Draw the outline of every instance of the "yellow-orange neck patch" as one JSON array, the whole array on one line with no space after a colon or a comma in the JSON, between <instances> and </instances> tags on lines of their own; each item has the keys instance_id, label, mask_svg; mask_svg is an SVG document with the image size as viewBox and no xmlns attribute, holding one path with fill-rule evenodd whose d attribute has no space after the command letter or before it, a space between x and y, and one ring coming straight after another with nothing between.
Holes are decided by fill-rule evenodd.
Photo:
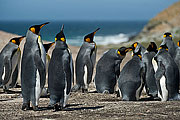
<instances>
[{"instance_id":1,"label":"yellow-orange neck patch","mask_svg":"<svg viewBox=\"0 0 180 120\"><path fill-rule=\"evenodd\" d=\"M137 43L134 43L133 47L134 46L135 49L137 47Z\"/></svg>"},{"instance_id":2,"label":"yellow-orange neck patch","mask_svg":"<svg viewBox=\"0 0 180 120\"><path fill-rule=\"evenodd\" d=\"M90 38L86 38L85 40L86 42L90 42Z\"/></svg>"},{"instance_id":3,"label":"yellow-orange neck patch","mask_svg":"<svg viewBox=\"0 0 180 120\"><path fill-rule=\"evenodd\" d=\"M59 39L64 42L65 40L65 38L63 37Z\"/></svg>"},{"instance_id":4,"label":"yellow-orange neck patch","mask_svg":"<svg viewBox=\"0 0 180 120\"><path fill-rule=\"evenodd\" d=\"M33 27L29 29L31 30L29 31L33 31L31 32L35 33L35 28Z\"/></svg>"},{"instance_id":5,"label":"yellow-orange neck patch","mask_svg":"<svg viewBox=\"0 0 180 120\"><path fill-rule=\"evenodd\" d=\"M16 44L16 41L14 40L12 40L12 43Z\"/></svg>"}]
</instances>

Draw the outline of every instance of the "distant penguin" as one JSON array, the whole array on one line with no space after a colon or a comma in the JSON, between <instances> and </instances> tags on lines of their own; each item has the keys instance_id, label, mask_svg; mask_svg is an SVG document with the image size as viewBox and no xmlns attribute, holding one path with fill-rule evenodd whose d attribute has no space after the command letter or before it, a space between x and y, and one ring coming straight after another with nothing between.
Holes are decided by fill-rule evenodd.
<instances>
[{"instance_id":1,"label":"distant penguin","mask_svg":"<svg viewBox=\"0 0 180 120\"><path fill-rule=\"evenodd\" d=\"M114 93L114 89L120 74L120 65L122 61L126 55L126 54L129 50L129 49L125 47L122 47L118 49L111 49L104 53L103 55L98 62L96 68L95 83L96 89L98 93L110 93L110 94Z\"/></svg>"},{"instance_id":2,"label":"distant penguin","mask_svg":"<svg viewBox=\"0 0 180 120\"><path fill-rule=\"evenodd\" d=\"M66 39L64 34L63 31L63 25L61 31L57 34L55 38L56 44L54 50L53 50L51 59L49 64L48 75L48 87L50 94L50 101L49 106L55 108L55 110L63 109L66 105L66 103L70 94L72 84L73 78L74 80L73 67L73 62L71 54L66 43Z\"/></svg>"},{"instance_id":3,"label":"distant penguin","mask_svg":"<svg viewBox=\"0 0 180 120\"><path fill-rule=\"evenodd\" d=\"M48 54L48 50L56 43L54 42L50 42L52 43L43 44L44 47L46 52L46 74L48 74L48 68L50 60L50 55Z\"/></svg>"},{"instance_id":4,"label":"distant penguin","mask_svg":"<svg viewBox=\"0 0 180 120\"><path fill-rule=\"evenodd\" d=\"M142 90L144 86L144 74L144 68L141 59L142 59L141 52L141 51L136 52L138 53L134 53L132 59L127 62L121 71L120 76L118 80L119 91L122 96L122 100L125 101L132 101L139 100Z\"/></svg>"},{"instance_id":5,"label":"distant penguin","mask_svg":"<svg viewBox=\"0 0 180 120\"><path fill-rule=\"evenodd\" d=\"M46 52L46 80L45 85L49 84L48 83L48 68L50 60L50 54L49 56L48 51L55 43L56 42L53 42L49 43L43 44L44 47ZM42 91L41 93L41 97L46 97L48 94L48 88L45 86Z\"/></svg>"},{"instance_id":6,"label":"distant penguin","mask_svg":"<svg viewBox=\"0 0 180 120\"><path fill-rule=\"evenodd\" d=\"M162 42L161 45L165 45L165 43L168 48L168 51L171 56L174 60L178 67L180 73L180 49L174 42L172 38L172 34L168 32L167 32L165 33L164 33L163 37L164 37ZM179 82L180 84L180 79Z\"/></svg>"},{"instance_id":7,"label":"distant penguin","mask_svg":"<svg viewBox=\"0 0 180 120\"><path fill-rule=\"evenodd\" d=\"M40 29L45 25L49 23L47 22L48 23L43 23L45 24L31 26L28 30L26 36L26 40L22 57L21 68L21 85L23 100L22 110L25 110L29 109L30 105L30 100L32 103L33 110L38 110L38 107L40 95L45 83L46 75L46 54L45 49L42 42L40 35Z\"/></svg>"},{"instance_id":8,"label":"distant penguin","mask_svg":"<svg viewBox=\"0 0 180 120\"><path fill-rule=\"evenodd\" d=\"M156 80L154 74L155 76L155 72L154 70L152 61L154 56L155 56L158 50L157 51L157 47L155 43L153 42L151 42L148 47L146 51L145 51L143 56L142 59L143 62L145 67L145 86L147 94L152 97L157 97L158 91L156 83Z\"/></svg>"},{"instance_id":9,"label":"distant penguin","mask_svg":"<svg viewBox=\"0 0 180 120\"><path fill-rule=\"evenodd\" d=\"M177 46L180 47L180 39L177 43Z\"/></svg>"},{"instance_id":10,"label":"distant penguin","mask_svg":"<svg viewBox=\"0 0 180 120\"><path fill-rule=\"evenodd\" d=\"M179 71L177 66L173 59L168 52L169 49L168 48L166 45L166 44L162 45L161 45L158 52L154 58L157 62L158 66L158 68L159 69L155 70L155 76L157 83L158 91L158 95L161 99L162 101L173 100L179 100L180 98L178 91L179 91Z\"/></svg>"},{"instance_id":11,"label":"distant penguin","mask_svg":"<svg viewBox=\"0 0 180 120\"><path fill-rule=\"evenodd\" d=\"M0 85L2 85L5 92L9 92L8 91L9 88L13 88L16 85L18 76L19 63L20 63L21 52L19 46L20 42L23 40L24 36L22 37L20 37L12 38L2 50L0 54L0 73L1 77L0 81Z\"/></svg>"},{"instance_id":12,"label":"distant penguin","mask_svg":"<svg viewBox=\"0 0 180 120\"><path fill-rule=\"evenodd\" d=\"M89 34L84 37L84 42L79 51L76 59L76 67L75 65L76 69L75 71L76 73L76 84L72 89L73 92L75 92L81 88L82 88L82 92L88 92L88 87L90 83L92 80L93 70L96 59L96 44L93 40L95 33L101 28L96 29L94 32L93 32Z\"/></svg>"},{"instance_id":13,"label":"distant penguin","mask_svg":"<svg viewBox=\"0 0 180 120\"><path fill-rule=\"evenodd\" d=\"M138 53L136 52L140 51L142 56L143 56L143 55L146 50L146 48L144 46L137 42L136 42L134 43L133 43L131 47L133 51L133 53Z\"/></svg>"}]
</instances>

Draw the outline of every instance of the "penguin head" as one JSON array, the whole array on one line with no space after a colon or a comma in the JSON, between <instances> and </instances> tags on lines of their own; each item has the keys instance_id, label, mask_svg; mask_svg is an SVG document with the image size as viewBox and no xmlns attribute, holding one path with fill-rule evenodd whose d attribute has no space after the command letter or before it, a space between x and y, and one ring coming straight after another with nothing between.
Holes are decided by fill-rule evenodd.
<instances>
[{"instance_id":1,"label":"penguin head","mask_svg":"<svg viewBox=\"0 0 180 120\"><path fill-rule=\"evenodd\" d=\"M135 52L135 50L133 50L133 55L131 56L137 56L141 59L142 59L141 50L142 49L138 49L139 50ZM137 42L136 42L130 47L129 48L131 49L136 49L136 48L139 43ZM133 48L133 47L134 47L135 48Z\"/></svg>"},{"instance_id":2,"label":"penguin head","mask_svg":"<svg viewBox=\"0 0 180 120\"><path fill-rule=\"evenodd\" d=\"M131 48L122 47L117 50L117 54L121 56L125 56L126 54L130 49Z\"/></svg>"},{"instance_id":3,"label":"penguin head","mask_svg":"<svg viewBox=\"0 0 180 120\"><path fill-rule=\"evenodd\" d=\"M46 52L47 53L50 47L51 47L56 43L54 42L51 43L43 44L44 47Z\"/></svg>"},{"instance_id":4,"label":"penguin head","mask_svg":"<svg viewBox=\"0 0 180 120\"><path fill-rule=\"evenodd\" d=\"M40 31L40 29L44 26L50 22L47 22L39 25L34 25L29 28L30 31L37 35L39 35Z\"/></svg>"},{"instance_id":5,"label":"penguin head","mask_svg":"<svg viewBox=\"0 0 180 120\"><path fill-rule=\"evenodd\" d=\"M162 45L161 45L159 49L160 50L164 50L168 51L168 46L167 48L166 44Z\"/></svg>"},{"instance_id":6,"label":"penguin head","mask_svg":"<svg viewBox=\"0 0 180 120\"><path fill-rule=\"evenodd\" d=\"M23 37L16 37L11 39L10 42L11 42L19 46L20 42L22 41L25 36L21 36Z\"/></svg>"},{"instance_id":7,"label":"penguin head","mask_svg":"<svg viewBox=\"0 0 180 120\"><path fill-rule=\"evenodd\" d=\"M93 40L94 36L96 33L100 28L97 28L95 31L89 34L84 37L84 41L89 43L93 43Z\"/></svg>"},{"instance_id":8,"label":"penguin head","mask_svg":"<svg viewBox=\"0 0 180 120\"><path fill-rule=\"evenodd\" d=\"M158 53L156 52L158 52L157 47L157 45L153 42L151 42L148 47L147 50L147 51L152 52Z\"/></svg>"},{"instance_id":9,"label":"penguin head","mask_svg":"<svg viewBox=\"0 0 180 120\"><path fill-rule=\"evenodd\" d=\"M177 43L177 47L178 45L180 48L180 39Z\"/></svg>"},{"instance_id":10,"label":"penguin head","mask_svg":"<svg viewBox=\"0 0 180 120\"><path fill-rule=\"evenodd\" d=\"M133 51L134 51L138 45L140 43L136 42L132 44L131 47L128 48Z\"/></svg>"},{"instance_id":11,"label":"penguin head","mask_svg":"<svg viewBox=\"0 0 180 120\"><path fill-rule=\"evenodd\" d=\"M172 34L168 32L166 32L165 34L164 32L163 38L170 38L172 41Z\"/></svg>"},{"instance_id":12,"label":"penguin head","mask_svg":"<svg viewBox=\"0 0 180 120\"><path fill-rule=\"evenodd\" d=\"M55 41L59 41L66 42L66 39L64 33L63 34L64 25L62 25L61 31L56 35L55 40Z\"/></svg>"}]
</instances>

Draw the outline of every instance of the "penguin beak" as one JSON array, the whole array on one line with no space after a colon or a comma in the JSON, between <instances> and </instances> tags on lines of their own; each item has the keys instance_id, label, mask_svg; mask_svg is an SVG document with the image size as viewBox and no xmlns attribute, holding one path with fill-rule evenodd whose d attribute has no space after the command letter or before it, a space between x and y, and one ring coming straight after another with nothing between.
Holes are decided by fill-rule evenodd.
<instances>
[{"instance_id":1,"label":"penguin beak","mask_svg":"<svg viewBox=\"0 0 180 120\"><path fill-rule=\"evenodd\" d=\"M49 22L45 22L47 23L44 23L40 25L40 29L47 24L49 24Z\"/></svg>"},{"instance_id":2,"label":"penguin beak","mask_svg":"<svg viewBox=\"0 0 180 120\"><path fill-rule=\"evenodd\" d=\"M54 42L49 46L51 47L56 43Z\"/></svg>"},{"instance_id":3,"label":"penguin beak","mask_svg":"<svg viewBox=\"0 0 180 120\"><path fill-rule=\"evenodd\" d=\"M22 36L19 40L20 43L24 38L25 37L27 36Z\"/></svg>"},{"instance_id":4,"label":"penguin beak","mask_svg":"<svg viewBox=\"0 0 180 120\"><path fill-rule=\"evenodd\" d=\"M98 28L93 32L94 36L96 33L100 28Z\"/></svg>"},{"instance_id":5,"label":"penguin beak","mask_svg":"<svg viewBox=\"0 0 180 120\"><path fill-rule=\"evenodd\" d=\"M130 47L126 49L129 50L127 52L134 50L132 49L134 48Z\"/></svg>"},{"instance_id":6,"label":"penguin beak","mask_svg":"<svg viewBox=\"0 0 180 120\"><path fill-rule=\"evenodd\" d=\"M61 28L61 31L65 30L64 29L64 23Z\"/></svg>"}]
</instances>

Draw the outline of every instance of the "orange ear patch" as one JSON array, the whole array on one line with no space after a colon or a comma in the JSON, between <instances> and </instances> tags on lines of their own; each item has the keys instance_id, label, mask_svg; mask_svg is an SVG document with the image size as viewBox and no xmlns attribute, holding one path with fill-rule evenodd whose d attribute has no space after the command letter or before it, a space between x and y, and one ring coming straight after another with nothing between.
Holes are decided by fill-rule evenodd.
<instances>
[{"instance_id":1,"label":"orange ear patch","mask_svg":"<svg viewBox=\"0 0 180 120\"><path fill-rule=\"evenodd\" d=\"M61 39L60 37L61 41L63 41L64 43L65 39L63 36Z\"/></svg>"},{"instance_id":2,"label":"orange ear patch","mask_svg":"<svg viewBox=\"0 0 180 120\"><path fill-rule=\"evenodd\" d=\"M29 31L33 31L31 32L35 33L35 28L33 27L29 29L31 30Z\"/></svg>"},{"instance_id":3,"label":"orange ear patch","mask_svg":"<svg viewBox=\"0 0 180 120\"><path fill-rule=\"evenodd\" d=\"M16 44L16 41L14 40L12 40L12 43Z\"/></svg>"},{"instance_id":4,"label":"orange ear patch","mask_svg":"<svg viewBox=\"0 0 180 120\"><path fill-rule=\"evenodd\" d=\"M137 47L137 43L134 43L133 47L134 46L135 49Z\"/></svg>"},{"instance_id":5,"label":"orange ear patch","mask_svg":"<svg viewBox=\"0 0 180 120\"><path fill-rule=\"evenodd\" d=\"M90 42L90 38L86 38L85 40L86 42Z\"/></svg>"}]
</instances>

